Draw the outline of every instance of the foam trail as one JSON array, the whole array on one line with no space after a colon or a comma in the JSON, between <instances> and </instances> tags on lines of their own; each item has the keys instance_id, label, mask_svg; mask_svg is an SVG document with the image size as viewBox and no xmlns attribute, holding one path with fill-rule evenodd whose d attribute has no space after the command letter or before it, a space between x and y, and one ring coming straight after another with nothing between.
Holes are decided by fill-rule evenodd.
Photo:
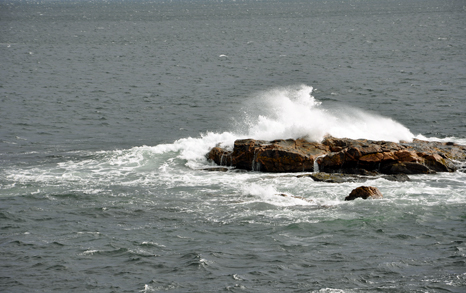
<instances>
[{"instance_id":1,"label":"foam trail","mask_svg":"<svg viewBox=\"0 0 466 293\"><path fill-rule=\"evenodd\" d=\"M247 136L257 139L268 140L294 138L305 138L312 141L321 141L327 135L357 139L362 138L374 140L398 141L403 140L410 141L415 137L407 128L392 119L353 108L346 107L342 110L336 110L326 109L311 95L313 88L304 84L298 87L279 88L257 94L257 98L249 105L246 114L248 125Z\"/></svg>"},{"instance_id":2,"label":"foam trail","mask_svg":"<svg viewBox=\"0 0 466 293\"><path fill-rule=\"evenodd\" d=\"M261 202L265 202L277 206L284 206L307 205L312 205L315 204L302 198L295 197L291 196L281 196L282 193L280 192L273 186L268 185L264 186L256 183L246 184L241 186L242 192L244 195L248 195L253 197L253 201Z\"/></svg>"},{"instance_id":3,"label":"foam trail","mask_svg":"<svg viewBox=\"0 0 466 293\"><path fill-rule=\"evenodd\" d=\"M179 152L178 158L187 161L187 166L193 168L198 168L200 162L201 166L205 159L205 154L214 146L219 144L223 147L231 149L238 136L230 132L217 133L209 132L204 134L199 138L193 138L189 137L180 139L171 144L161 144L151 148L154 153L162 154L168 152Z\"/></svg>"}]
</instances>

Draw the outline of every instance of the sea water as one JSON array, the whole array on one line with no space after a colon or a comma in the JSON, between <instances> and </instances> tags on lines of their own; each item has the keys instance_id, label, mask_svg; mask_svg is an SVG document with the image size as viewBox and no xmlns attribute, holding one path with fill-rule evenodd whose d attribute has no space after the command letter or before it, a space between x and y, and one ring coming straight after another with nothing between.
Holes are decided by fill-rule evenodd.
<instances>
[{"instance_id":1,"label":"sea water","mask_svg":"<svg viewBox=\"0 0 466 293\"><path fill-rule=\"evenodd\" d=\"M219 292L463 292L466 288L466 172L410 175L410 182L393 182L379 178L363 183L322 183L295 173L280 174L242 171L231 168L225 173L204 170L215 165L204 156L215 145L231 150L236 139L251 138L267 140L297 138L319 141L326 135L387 141L436 140L466 144L465 94L466 90L466 3L462 1L411 0L403 1L282 1L1 1L0 6L0 291L5 292ZM379 187L384 197L380 200L344 202L344 197L361 184Z\"/></svg>"}]
</instances>

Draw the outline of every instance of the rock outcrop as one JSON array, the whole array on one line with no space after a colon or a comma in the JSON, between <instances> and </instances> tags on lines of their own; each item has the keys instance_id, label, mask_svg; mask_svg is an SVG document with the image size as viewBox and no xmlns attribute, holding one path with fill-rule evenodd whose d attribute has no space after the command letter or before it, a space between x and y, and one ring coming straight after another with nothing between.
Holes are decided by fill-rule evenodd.
<instances>
[{"instance_id":1,"label":"rock outcrop","mask_svg":"<svg viewBox=\"0 0 466 293\"><path fill-rule=\"evenodd\" d=\"M231 166L241 169L268 172L306 172L306 171L365 175L384 174L426 174L438 172L451 172L457 169L454 161L466 161L466 147L452 143L432 142L417 140L399 143L383 141L374 141L362 139L355 140L345 138L341 139L327 136L321 143L309 142L303 139L296 139L265 141L250 139L236 140L233 151L228 151L219 147L213 147L206 157L221 166Z\"/></svg>"},{"instance_id":2,"label":"rock outcrop","mask_svg":"<svg viewBox=\"0 0 466 293\"><path fill-rule=\"evenodd\" d=\"M321 143L330 147L332 152L319 160L320 171L331 172L337 172L354 174L358 174L364 171L375 171L386 174L426 174L438 172L451 172L457 170L452 160L466 160L466 147L456 145L451 143L431 142L415 140L411 143L399 143L380 141L340 139L328 137Z\"/></svg>"},{"instance_id":3,"label":"rock outcrop","mask_svg":"<svg viewBox=\"0 0 466 293\"><path fill-rule=\"evenodd\" d=\"M351 191L350 195L345 198L345 201L348 201L353 200L357 198L368 199L379 199L383 198L383 196L379 189L377 187L367 186L361 186Z\"/></svg>"},{"instance_id":4,"label":"rock outcrop","mask_svg":"<svg viewBox=\"0 0 466 293\"><path fill-rule=\"evenodd\" d=\"M233 166L240 169L268 172L301 172L314 170L314 162L319 156L323 156L329 152L329 148L323 144L311 142L302 139L294 140L286 140L264 141L249 139L235 141L233 151L227 151L219 147L214 147L207 155L208 159L214 161L217 165Z\"/></svg>"}]
</instances>

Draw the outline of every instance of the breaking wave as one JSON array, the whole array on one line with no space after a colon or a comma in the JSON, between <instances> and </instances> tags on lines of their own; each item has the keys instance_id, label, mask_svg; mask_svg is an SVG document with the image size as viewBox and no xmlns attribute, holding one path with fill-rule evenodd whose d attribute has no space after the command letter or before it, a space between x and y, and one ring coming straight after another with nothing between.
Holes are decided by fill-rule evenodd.
<instances>
[{"instance_id":1,"label":"breaking wave","mask_svg":"<svg viewBox=\"0 0 466 293\"><path fill-rule=\"evenodd\" d=\"M156 153L177 152L178 158L187 161L186 166L193 168L198 168L205 164L205 154L214 146L219 145L227 149L232 149L235 140L239 139L250 138L262 140L289 139L304 138L311 141L320 141L327 135L343 138L381 140L398 142L401 140L410 141L415 137L406 127L390 118L349 107L334 109L324 107L321 102L312 96L313 87L305 85L283 87L257 93L245 102L244 109L231 131L221 133L215 132L207 132L196 138L191 137L178 139L173 144L163 144L152 147L152 151Z\"/></svg>"},{"instance_id":2,"label":"breaking wave","mask_svg":"<svg viewBox=\"0 0 466 293\"><path fill-rule=\"evenodd\" d=\"M259 93L248 104L244 113L246 117L246 136L258 139L268 140L294 138L305 138L311 141L321 141L327 134L336 137L358 139L382 140L398 142L402 140L410 141L415 137L408 128L390 118L364 111L359 109L346 106L342 109L333 109L323 107L320 101L316 100L312 95L313 87L305 85L294 87L278 88Z\"/></svg>"}]
</instances>

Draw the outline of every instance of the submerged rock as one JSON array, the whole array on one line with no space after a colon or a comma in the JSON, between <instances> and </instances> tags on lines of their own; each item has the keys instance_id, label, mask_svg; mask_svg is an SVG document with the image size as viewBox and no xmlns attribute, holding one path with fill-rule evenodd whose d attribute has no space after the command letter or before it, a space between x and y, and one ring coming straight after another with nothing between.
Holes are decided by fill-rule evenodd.
<instances>
[{"instance_id":1,"label":"submerged rock","mask_svg":"<svg viewBox=\"0 0 466 293\"><path fill-rule=\"evenodd\" d=\"M357 182L363 182L367 180L368 178L357 175L349 174L335 173L331 173L317 172L319 173L315 173L307 175L307 176L312 178L314 181L332 183ZM304 175L300 175L302 176L297 176L300 177L304 177Z\"/></svg>"},{"instance_id":2,"label":"submerged rock","mask_svg":"<svg viewBox=\"0 0 466 293\"><path fill-rule=\"evenodd\" d=\"M229 170L231 169L224 167L213 167L209 168L205 168L201 170L208 171L224 172L230 171Z\"/></svg>"},{"instance_id":3,"label":"submerged rock","mask_svg":"<svg viewBox=\"0 0 466 293\"><path fill-rule=\"evenodd\" d=\"M332 183L358 182L364 182L368 180L374 180L372 179L382 178L390 181L405 182L411 179L405 174L383 175L378 174L380 173L369 173L366 175L351 174L335 173L331 173L319 172L317 173L305 174L296 176L299 178L308 177L313 179L314 181Z\"/></svg>"},{"instance_id":4,"label":"submerged rock","mask_svg":"<svg viewBox=\"0 0 466 293\"><path fill-rule=\"evenodd\" d=\"M383 198L382 194L378 188L377 187L367 186L361 186L351 191L350 195L345 198L345 201L353 200L357 198L361 198L366 199L370 198L371 199L379 199Z\"/></svg>"},{"instance_id":5,"label":"submerged rock","mask_svg":"<svg viewBox=\"0 0 466 293\"><path fill-rule=\"evenodd\" d=\"M466 161L466 146L457 145L453 143L431 142L416 140L410 143L406 142L399 143L383 141L374 141L362 139L357 140L342 138L326 137L321 143L311 142L301 139L265 141L250 139L236 140L233 151L229 151L216 146L206 155L208 159L222 166L232 166L239 169L268 172L304 172L309 171L318 172L369 175L380 174L428 174L438 172L454 172L457 168L453 160Z\"/></svg>"}]
</instances>

